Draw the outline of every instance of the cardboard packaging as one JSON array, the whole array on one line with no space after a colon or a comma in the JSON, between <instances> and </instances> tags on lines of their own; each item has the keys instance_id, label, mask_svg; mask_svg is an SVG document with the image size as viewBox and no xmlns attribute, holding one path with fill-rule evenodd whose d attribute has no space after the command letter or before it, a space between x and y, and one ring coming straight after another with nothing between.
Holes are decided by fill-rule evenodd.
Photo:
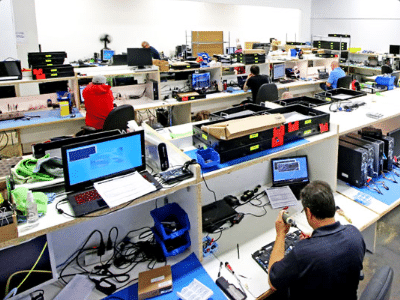
<instances>
[{"instance_id":1,"label":"cardboard packaging","mask_svg":"<svg viewBox=\"0 0 400 300\"><path fill-rule=\"evenodd\" d=\"M67 101L61 101L59 102L60 108L60 114L62 117L67 116L68 116L70 112L69 111L69 102Z\"/></svg>"},{"instance_id":2,"label":"cardboard packaging","mask_svg":"<svg viewBox=\"0 0 400 300\"><path fill-rule=\"evenodd\" d=\"M138 282L138 296L139 300L141 300L157 296L166 293L171 292L173 288L172 279L171 267L168 265L166 266L147 271L139 273Z\"/></svg>"},{"instance_id":3,"label":"cardboard packaging","mask_svg":"<svg viewBox=\"0 0 400 300\"><path fill-rule=\"evenodd\" d=\"M169 71L169 65L168 61L162 60L158 60L154 59L153 61L153 65L155 65L159 67L159 71L161 72L165 72Z\"/></svg>"},{"instance_id":4,"label":"cardboard packaging","mask_svg":"<svg viewBox=\"0 0 400 300\"><path fill-rule=\"evenodd\" d=\"M253 116L241 119L233 120L228 121L201 127L202 130L213 136L218 139L229 140L247 135L269 129L274 127L279 126L285 123L285 117L281 114L272 114L268 115Z\"/></svg>"}]
</instances>

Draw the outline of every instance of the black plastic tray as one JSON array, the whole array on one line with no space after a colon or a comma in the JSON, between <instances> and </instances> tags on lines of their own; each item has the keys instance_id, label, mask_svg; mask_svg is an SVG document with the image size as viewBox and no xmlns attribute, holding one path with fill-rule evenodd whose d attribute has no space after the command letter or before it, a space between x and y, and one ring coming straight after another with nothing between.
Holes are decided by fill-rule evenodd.
<instances>
[{"instance_id":1,"label":"black plastic tray","mask_svg":"<svg viewBox=\"0 0 400 300\"><path fill-rule=\"evenodd\" d=\"M315 97L318 99L328 101L345 101L353 99L359 97L365 96L367 93L360 91L356 91L348 89L342 88L336 88L338 89L334 89L322 92L315 94ZM342 95L346 96L346 98L341 98Z\"/></svg>"},{"instance_id":2,"label":"black plastic tray","mask_svg":"<svg viewBox=\"0 0 400 300\"><path fill-rule=\"evenodd\" d=\"M241 105L234 107L215 112L210 114L210 119L211 121L222 120L230 119L236 117L243 117L247 116L263 114L270 110L269 108L255 104L248 103L248 104Z\"/></svg>"},{"instance_id":3,"label":"black plastic tray","mask_svg":"<svg viewBox=\"0 0 400 300\"><path fill-rule=\"evenodd\" d=\"M278 100L273 102L283 106L295 105L296 104L302 105L308 107L315 107L327 104L329 103L328 101L310 97L304 96L300 96L302 97L297 97L286 99Z\"/></svg>"}]
</instances>

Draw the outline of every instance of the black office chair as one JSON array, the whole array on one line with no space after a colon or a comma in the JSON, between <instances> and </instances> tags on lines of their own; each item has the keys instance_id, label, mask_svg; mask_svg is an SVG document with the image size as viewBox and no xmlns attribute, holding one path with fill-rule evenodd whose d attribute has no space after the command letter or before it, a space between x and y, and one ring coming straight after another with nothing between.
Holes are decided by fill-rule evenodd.
<instances>
[{"instance_id":1,"label":"black office chair","mask_svg":"<svg viewBox=\"0 0 400 300\"><path fill-rule=\"evenodd\" d=\"M337 88L342 88L349 89L350 87L350 85L352 81L352 77L348 75L343 77L342 77L338 79L337 84Z\"/></svg>"},{"instance_id":2,"label":"black office chair","mask_svg":"<svg viewBox=\"0 0 400 300\"><path fill-rule=\"evenodd\" d=\"M375 273L360 296L359 300L389 300L390 298L391 287L392 285L394 273L392 268L389 266L383 266L377 271Z\"/></svg>"},{"instance_id":3,"label":"black office chair","mask_svg":"<svg viewBox=\"0 0 400 300\"><path fill-rule=\"evenodd\" d=\"M134 109L132 105L124 104L113 109L108 115L105 121L101 130L98 130L93 127L87 126L83 126L82 129L83 132L80 132L76 135L82 135L89 134L103 130L103 131L114 130L112 129L126 130L128 126L127 122L134 119Z\"/></svg>"},{"instance_id":4,"label":"black office chair","mask_svg":"<svg viewBox=\"0 0 400 300\"><path fill-rule=\"evenodd\" d=\"M399 85L398 83L400 78L400 71L396 71L392 73L391 72L391 76L395 77L394 84L397 88Z\"/></svg>"},{"instance_id":5,"label":"black office chair","mask_svg":"<svg viewBox=\"0 0 400 300\"><path fill-rule=\"evenodd\" d=\"M381 68L381 73L384 74L388 74L393 73L393 69L389 66L387 65L383 65Z\"/></svg>"},{"instance_id":6,"label":"black office chair","mask_svg":"<svg viewBox=\"0 0 400 300\"><path fill-rule=\"evenodd\" d=\"M260 104L261 102L270 101L275 101L279 99L277 86L273 83L268 83L261 85L261 86L258 91L256 98L254 102L256 104Z\"/></svg>"}]
</instances>

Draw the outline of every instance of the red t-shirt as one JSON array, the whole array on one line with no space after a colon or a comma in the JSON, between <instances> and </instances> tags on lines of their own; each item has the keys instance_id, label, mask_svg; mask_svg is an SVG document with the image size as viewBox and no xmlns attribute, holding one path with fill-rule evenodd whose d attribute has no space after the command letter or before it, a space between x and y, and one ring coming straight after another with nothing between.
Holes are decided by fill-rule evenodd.
<instances>
[{"instance_id":1,"label":"red t-shirt","mask_svg":"<svg viewBox=\"0 0 400 300\"><path fill-rule=\"evenodd\" d=\"M105 84L97 85L90 83L83 91L82 93L84 100L86 111L86 117L85 122L87 126L93 127L97 129L102 129L105 120L108 115L113 108L113 104L114 98L110 86Z\"/></svg>"}]
</instances>

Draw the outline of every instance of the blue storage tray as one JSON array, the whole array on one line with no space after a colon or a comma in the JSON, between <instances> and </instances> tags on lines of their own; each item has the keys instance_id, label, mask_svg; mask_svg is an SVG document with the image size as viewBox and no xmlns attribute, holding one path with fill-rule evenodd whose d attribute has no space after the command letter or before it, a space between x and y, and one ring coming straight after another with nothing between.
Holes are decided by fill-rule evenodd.
<instances>
[{"instance_id":1,"label":"blue storage tray","mask_svg":"<svg viewBox=\"0 0 400 300\"><path fill-rule=\"evenodd\" d=\"M190 229L190 224L189 219L186 213L177 203L171 203L150 211L151 216L154 220L154 225L158 233L163 240L173 239L182 235ZM167 226L160 222L170 222L174 221L178 223L178 230L171 232Z\"/></svg>"},{"instance_id":2,"label":"blue storage tray","mask_svg":"<svg viewBox=\"0 0 400 300\"><path fill-rule=\"evenodd\" d=\"M393 76L377 76L375 80L378 85L383 85L388 87L388 91L390 89L389 87L393 88L394 84L395 77Z\"/></svg>"},{"instance_id":3,"label":"blue storage tray","mask_svg":"<svg viewBox=\"0 0 400 300\"><path fill-rule=\"evenodd\" d=\"M158 234L156 229L153 226L152 230L157 243L161 246L163 252L165 257L174 256L179 254L183 252L191 245L190 236L188 231L185 231L183 235L174 239L167 240L163 240ZM182 239L183 241L183 245L173 249L167 249L169 248L168 244L175 242L176 242L176 239Z\"/></svg>"},{"instance_id":4,"label":"blue storage tray","mask_svg":"<svg viewBox=\"0 0 400 300\"><path fill-rule=\"evenodd\" d=\"M197 162L199 163L202 168L209 168L218 165L220 162L220 157L218 153L212 148L208 148L204 150L202 149L198 149L196 153L197 158Z\"/></svg>"}]
</instances>

